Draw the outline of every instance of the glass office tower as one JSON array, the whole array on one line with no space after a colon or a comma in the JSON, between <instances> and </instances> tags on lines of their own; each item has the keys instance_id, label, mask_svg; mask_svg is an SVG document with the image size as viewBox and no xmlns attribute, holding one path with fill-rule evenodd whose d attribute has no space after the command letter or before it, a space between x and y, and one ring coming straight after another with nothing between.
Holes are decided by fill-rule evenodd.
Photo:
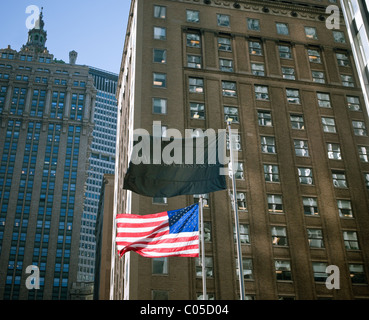
<instances>
[{"instance_id":1,"label":"glass office tower","mask_svg":"<svg viewBox=\"0 0 369 320\"><path fill-rule=\"evenodd\" d=\"M115 162L116 133L117 103L115 96L117 85L118 75L113 73L90 67L88 72L93 76L94 85L97 90L94 118L95 126L92 134L93 138L91 148L92 151L89 160L88 176L86 186L84 209L82 217L81 227L79 257L78 274L78 281L89 282L93 282L94 278L95 258L96 250L95 231L96 219L100 194L104 174L114 174Z\"/></svg>"}]
</instances>

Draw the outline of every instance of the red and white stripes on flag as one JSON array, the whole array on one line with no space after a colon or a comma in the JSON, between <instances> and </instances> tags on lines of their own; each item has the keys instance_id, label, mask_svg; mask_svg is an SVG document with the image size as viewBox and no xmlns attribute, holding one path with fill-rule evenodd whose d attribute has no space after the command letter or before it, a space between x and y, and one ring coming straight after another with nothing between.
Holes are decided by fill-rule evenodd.
<instances>
[{"instance_id":1,"label":"red and white stripes on flag","mask_svg":"<svg viewBox=\"0 0 369 320\"><path fill-rule=\"evenodd\" d=\"M116 217L117 232L116 237L116 241L118 252L122 257L127 251L133 251L145 257L153 258L174 256L189 257L199 257L198 208L188 216L187 208L173 211L147 215L119 214Z\"/></svg>"}]
</instances>

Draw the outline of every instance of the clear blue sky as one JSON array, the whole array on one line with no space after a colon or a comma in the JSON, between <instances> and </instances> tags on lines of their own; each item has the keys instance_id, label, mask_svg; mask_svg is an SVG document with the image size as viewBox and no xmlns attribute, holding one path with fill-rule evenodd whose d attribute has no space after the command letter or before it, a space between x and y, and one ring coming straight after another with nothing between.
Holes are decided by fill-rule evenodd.
<instances>
[{"instance_id":1,"label":"clear blue sky","mask_svg":"<svg viewBox=\"0 0 369 320\"><path fill-rule=\"evenodd\" d=\"M22 45L26 43L28 31L26 27L26 19L31 15L26 13L26 8L31 5L43 7L45 27L47 34L46 46L51 54L57 59L69 62L69 52L73 50L78 52L77 64L88 65L119 74L120 66L131 0L63 0L59 1L53 0L1 0L0 9L0 48L6 48L9 44L12 49L19 51Z\"/></svg>"}]
</instances>

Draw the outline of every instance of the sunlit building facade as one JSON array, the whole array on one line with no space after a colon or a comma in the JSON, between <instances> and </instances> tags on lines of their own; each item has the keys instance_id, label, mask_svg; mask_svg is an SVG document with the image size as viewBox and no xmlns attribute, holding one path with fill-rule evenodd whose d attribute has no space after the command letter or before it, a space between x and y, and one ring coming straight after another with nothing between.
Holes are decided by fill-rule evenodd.
<instances>
[{"instance_id":1,"label":"sunlit building facade","mask_svg":"<svg viewBox=\"0 0 369 320\"><path fill-rule=\"evenodd\" d=\"M338 1L212 1L132 0L118 84L118 118L114 213L146 214L178 209L196 202L199 195L153 199L122 190L124 176L127 170L132 143L132 131L140 127L152 133L153 121L160 121L163 127L177 129L184 134L185 129L224 129L228 118L233 118L232 129L238 129L237 202L239 208L245 292L247 299L368 299L369 233L369 147L367 110L343 18L339 30L326 28L326 7ZM132 252L121 258L113 254L110 299L203 299L200 260L193 258L177 258L149 259ZM231 185L228 190L206 195L207 205L204 209L206 235L205 252L208 299L240 299L233 215L230 198ZM327 267L334 265L340 270L340 290L329 289L325 282L329 275Z\"/></svg>"},{"instance_id":2,"label":"sunlit building facade","mask_svg":"<svg viewBox=\"0 0 369 320\"><path fill-rule=\"evenodd\" d=\"M96 92L88 67L76 64L76 52L70 52L70 62L57 61L45 46L47 35L44 29L44 21L41 13L38 26L29 31L27 44L18 51L8 48L0 50L0 247L0 300L49 300L53 299L62 300L69 299L69 290L77 279L78 253L88 163L94 118L94 111ZM39 288L27 285L28 276L37 276L37 280L33 280L33 285L39 284ZM30 271L29 266L36 268L38 272Z\"/></svg>"}]
</instances>

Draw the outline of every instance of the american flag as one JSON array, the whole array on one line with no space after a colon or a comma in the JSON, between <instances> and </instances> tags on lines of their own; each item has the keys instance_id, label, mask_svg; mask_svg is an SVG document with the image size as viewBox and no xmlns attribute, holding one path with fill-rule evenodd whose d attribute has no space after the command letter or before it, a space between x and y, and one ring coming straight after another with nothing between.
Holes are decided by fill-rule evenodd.
<instances>
[{"instance_id":1,"label":"american flag","mask_svg":"<svg viewBox=\"0 0 369 320\"><path fill-rule=\"evenodd\" d=\"M129 251L134 251L142 256L152 258L173 256L188 257L199 257L199 235L198 220L199 204L194 204L186 208L154 214L146 215L120 214L116 216L117 233L116 238L118 253L122 256Z\"/></svg>"}]
</instances>

